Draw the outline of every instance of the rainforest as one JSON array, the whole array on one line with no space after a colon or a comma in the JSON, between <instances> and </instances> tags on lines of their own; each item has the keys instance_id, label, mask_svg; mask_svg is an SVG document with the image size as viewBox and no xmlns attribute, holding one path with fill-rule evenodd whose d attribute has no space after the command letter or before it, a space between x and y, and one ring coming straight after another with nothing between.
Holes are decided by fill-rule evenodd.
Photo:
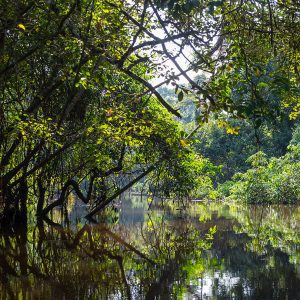
<instances>
[{"instance_id":1,"label":"rainforest","mask_svg":"<svg viewBox=\"0 0 300 300\"><path fill-rule=\"evenodd\" d=\"M185 0L37 0L0 1L0 297L4 299L300 299L300 68L300 4L298 0Z\"/></svg>"}]
</instances>

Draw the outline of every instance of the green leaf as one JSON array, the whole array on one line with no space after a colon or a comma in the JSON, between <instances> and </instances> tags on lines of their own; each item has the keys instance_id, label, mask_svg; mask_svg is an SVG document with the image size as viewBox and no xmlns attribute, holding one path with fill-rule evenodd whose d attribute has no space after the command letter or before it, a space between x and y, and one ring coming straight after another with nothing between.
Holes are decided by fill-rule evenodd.
<instances>
[{"instance_id":1,"label":"green leaf","mask_svg":"<svg viewBox=\"0 0 300 300\"><path fill-rule=\"evenodd\" d=\"M264 82L260 82L260 84L259 82L257 86L260 88L268 87L269 85L268 84Z\"/></svg>"},{"instance_id":2,"label":"green leaf","mask_svg":"<svg viewBox=\"0 0 300 300\"><path fill-rule=\"evenodd\" d=\"M178 94L178 101L182 101L183 99L183 91L180 91Z\"/></svg>"}]
</instances>

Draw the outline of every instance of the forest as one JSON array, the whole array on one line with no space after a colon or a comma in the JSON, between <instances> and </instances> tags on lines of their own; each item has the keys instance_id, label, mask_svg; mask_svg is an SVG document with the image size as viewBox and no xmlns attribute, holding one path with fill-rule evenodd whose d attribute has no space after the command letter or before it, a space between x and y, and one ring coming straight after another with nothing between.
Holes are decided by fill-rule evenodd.
<instances>
[{"instance_id":1,"label":"forest","mask_svg":"<svg viewBox=\"0 0 300 300\"><path fill-rule=\"evenodd\" d=\"M300 4L298 0L67 0L0 0L0 298L25 299L38 296L42 299L179 299L239 299L300 299L299 205L300 196ZM258 276L264 277L263 287L257 282ZM229 286L228 277L237 282ZM289 282L287 270L292 274Z\"/></svg>"}]
</instances>

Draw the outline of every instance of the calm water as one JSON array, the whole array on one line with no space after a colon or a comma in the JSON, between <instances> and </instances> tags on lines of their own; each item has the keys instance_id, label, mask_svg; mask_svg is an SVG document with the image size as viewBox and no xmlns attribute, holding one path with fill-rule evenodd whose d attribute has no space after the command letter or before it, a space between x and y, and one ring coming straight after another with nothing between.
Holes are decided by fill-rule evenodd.
<instances>
[{"instance_id":1,"label":"calm water","mask_svg":"<svg viewBox=\"0 0 300 300\"><path fill-rule=\"evenodd\" d=\"M147 211L147 205L136 198L127 199L101 216L97 225L86 224L80 217L87 208L74 205L68 206L68 213L55 211L52 218L58 225L53 225L46 222L24 225L17 229L0 232L0 274L1 278L0 293L1 299L167 299L300 299L300 207L266 206L245 206L194 203L183 209L170 202L163 209L154 205L152 211Z\"/></svg>"}]
</instances>

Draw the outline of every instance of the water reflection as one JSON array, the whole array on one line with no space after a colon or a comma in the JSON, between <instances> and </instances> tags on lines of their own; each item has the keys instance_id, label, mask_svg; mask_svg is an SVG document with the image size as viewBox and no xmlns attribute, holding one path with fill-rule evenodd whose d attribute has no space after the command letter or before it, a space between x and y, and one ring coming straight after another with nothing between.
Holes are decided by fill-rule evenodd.
<instances>
[{"instance_id":1,"label":"water reflection","mask_svg":"<svg viewBox=\"0 0 300 300\"><path fill-rule=\"evenodd\" d=\"M68 213L58 210L54 212L52 221L39 221L35 224L24 224L18 228L2 229L0 238L0 272L1 280L0 293L1 299L201 299L300 299L300 262L299 207L249 207L213 204L208 205L194 204L182 211L171 202L166 203L164 210L158 209L147 211L147 203L131 198L123 199L116 208L109 210L99 218L100 224L94 225L82 224L81 212L87 208L75 206L75 201L68 209Z\"/></svg>"}]
</instances>

